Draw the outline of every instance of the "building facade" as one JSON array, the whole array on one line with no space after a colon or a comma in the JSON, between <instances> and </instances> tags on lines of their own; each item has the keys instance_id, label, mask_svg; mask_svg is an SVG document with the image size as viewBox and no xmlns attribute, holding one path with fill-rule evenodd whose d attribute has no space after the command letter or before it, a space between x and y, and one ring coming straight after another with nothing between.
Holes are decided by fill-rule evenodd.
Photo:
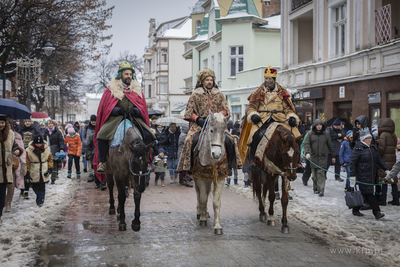
<instances>
[{"instance_id":1,"label":"building facade","mask_svg":"<svg viewBox=\"0 0 400 267\"><path fill-rule=\"evenodd\" d=\"M367 115L370 119L371 125L378 125L379 119L387 117L391 118L396 122L400 122L400 41L398 31L400 24L400 2L395 0L323 0L319 1L303 0L281 1L282 21L282 36L281 65L282 69L279 73L282 86L297 90L293 98L299 117L310 123L321 116L327 120L333 117L343 117L352 122L360 115ZM400 123L396 123L396 134L400 136Z\"/></svg>"},{"instance_id":2,"label":"building facade","mask_svg":"<svg viewBox=\"0 0 400 267\"><path fill-rule=\"evenodd\" d=\"M163 112L165 116L170 116L173 114L171 111L184 105L188 101L188 96L183 93L183 89L185 86L184 79L190 75L191 71L191 62L183 59L181 55L184 51L183 42L192 36L192 20L189 16L165 22L156 27L156 19L150 19L149 24L148 45L145 49L144 57L144 69L143 82L144 86L143 90L146 98L147 105L149 109L159 110ZM173 115L179 117L180 113Z\"/></svg>"}]
</instances>

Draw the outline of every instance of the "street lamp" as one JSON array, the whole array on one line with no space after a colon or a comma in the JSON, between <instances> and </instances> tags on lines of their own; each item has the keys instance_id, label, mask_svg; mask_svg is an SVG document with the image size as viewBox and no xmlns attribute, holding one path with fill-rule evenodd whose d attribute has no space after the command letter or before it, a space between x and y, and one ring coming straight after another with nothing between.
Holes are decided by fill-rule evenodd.
<instances>
[{"instance_id":1,"label":"street lamp","mask_svg":"<svg viewBox=\"0 0 400 267\"><path fill-rule=\"evenodd\" d=\"M63 122L64 116L63 101L61 98L61 86L60 88L60 99L61 103L62 115L62 125L64 125L64 120ZM65 85L68 80L69 79L64 79L66 78L60 80L63 86L64 85Z\"/></svg>"},{"instance_id":2,"label":"street lamp","mask_svg":"<svg viewBox=\"0 0 400 267\"><path fill-rule=\"evenodd\" d=\"M53 50L55 50L55 49L52 45L49 39L50 32L47 26L41 23L35 23L29 28L28 33L28 59L30 58L31 52L31 29L35 26L43 26L47 31L47 40L43 47L42 48L47 56L50 56ZM31 109L31 96L30 77L30 71L28 67L27 87L27 106L30 111Z\"/></svg>"}]
</instances>

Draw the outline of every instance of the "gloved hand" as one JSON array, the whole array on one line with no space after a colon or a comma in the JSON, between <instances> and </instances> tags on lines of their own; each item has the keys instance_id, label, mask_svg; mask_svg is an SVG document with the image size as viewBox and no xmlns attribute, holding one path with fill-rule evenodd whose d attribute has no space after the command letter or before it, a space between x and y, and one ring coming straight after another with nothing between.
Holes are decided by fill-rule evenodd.
<instances>
[{"instance_id":1,"label":"gloved hand","mask_svg":"<svg viewBox=\"0 0 400 267\"><path fill-rule=\"evenodd\" d=\"M384 179L385 182L388 183L394 183L394 182L393 178L389 176L390 172L391 171L387 170L384 172L386 173L386 177Z\"/></svg>"},{"instance_id":2,"label":"gloved hand","mask_svg":"<svg viewBox=\"0 0 400 267\"><path fill-rule=\"evenodd\" d=\"M129 113L131 116L132 117L141 118L142 116L142 115L139 108L135 107L133 107L129 112Z\"/></svg>"},{"instance_id":3,"label":"gloved hand","mask_svg":"<svg viewBox=\"0 0 400 267\"><path fill-rule=\"evenodd\" d=\"M259 115L255 114L251 116L251 119L254 124L257 124L262 121L261 117Z\"/></svg>"},{"instance_id":4,"label":"gloved hand","mask_svg":"<svg viewBox=\"0 0 400 267\"><path fill-rule=\"evenodd\" d=\"M350 187L354 187L356 183L356 178L357 177L353 176L351 177L350 178Z\"/></svg>"},{"instance_id":5,"label":"gloved hand","mask_svg":"<svg viewBox=\"0 0 400 267\"><path fill-rule=\"evenodd\" d=\"M297 123L295 118L294 117L290 117L288 120L288 122L291 127L295 127Z\"/></svg>"},{"instance_id":6,"label":"gloved hand","mask_svg":"<svg viewBox=\"0 0 400 267\"><path fill-rule=\"evenodd\" d=\"M119 107L114 107L110 115L113 116L127 115L128 113L123 109Z\"/></svg>"},{"instance_id":7,"label":"gloved hand","mask_svg":"<svg viewBox=\"0 0 400 267\"><path fill-rule=\"evenodd\" d=\"M45 177L49 177L47 176L51 175L52 171L53 170L49 168L48 170L44 175Z\"/></svg>"},{"instance_id":8,"label":"gloved hand","mask_svg":"<svg viewBox=\"0 0 400 267\"><path fill-rule=\"evenodd\" d=\"M196 120L196 124L197 124L201 127L203 127L205 122L205 119L204 118L199 116Z\"/></svg>"}]
</instances>

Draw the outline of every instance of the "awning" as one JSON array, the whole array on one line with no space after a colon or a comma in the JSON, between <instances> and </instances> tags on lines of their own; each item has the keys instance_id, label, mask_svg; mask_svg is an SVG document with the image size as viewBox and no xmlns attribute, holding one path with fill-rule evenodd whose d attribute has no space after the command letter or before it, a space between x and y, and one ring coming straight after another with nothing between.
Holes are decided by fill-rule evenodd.
<instances>
[{"instance_id":1,"label":"awning","mask_svg":"<svg viewBox=\"0 0 400 267\"><path fill-rule=\"evenodd\" d=\"M178 107L172 110L171 109L171 114L180 114L181 112L182 111L186 109L187 104L185 104L183 105Z\"/></svg>"}]
</instances>

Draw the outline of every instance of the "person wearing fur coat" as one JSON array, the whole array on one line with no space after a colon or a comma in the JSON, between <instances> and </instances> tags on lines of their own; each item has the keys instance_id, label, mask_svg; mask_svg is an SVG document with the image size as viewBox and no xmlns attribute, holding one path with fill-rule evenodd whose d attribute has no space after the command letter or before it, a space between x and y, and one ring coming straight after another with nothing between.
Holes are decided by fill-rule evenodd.
<instances>
[{"instance_id":1,"label":"person wearing fur coat","mask_svg":"<svg viewBox=\"0 0 400 267\"><path fill-rule=\"evenodd\" d=\"M190 127L182 151L178 164L177 172L187 171L192 172L191 160L192 154L191 152L192 142L196 134L200 132L205 122L206 117L209 115L209 110L214 113L219 112L225 116L230 115L230 110L224 95L220 91L215 83L215 76L214 72L208 69L202 69L197 75L197 82L196 87L187 104L184 116L184 120L190 122Z\"/></svg>"},{"instance_id":2,"label":"person wearing fur coat","mask_svg":"<svg viewBox=\"0 0 400 267\"><path fill-rule=\"evenodd\" d=\"M0 114L0 149L1 147L0 156L0 210L0 225L3 221L1 219L6 199L7 184L12 184L13 180L12 157L13 155L18 156L22 153L23 149L19 147L15 141L15 137L14 133L11 129L9 124L7 123L7 119L5 115Z\"/></svg>"},{"instance_id":3,"label":"person wearing fur coat","mask_svg":"<svg viewBox=\"0 0 400 267\"><path fill-rule=\"evenodd\" d=\"M152 143L156 138L154 134L150 129L148 111L146 101L143 93L139 84L135 79L135 71L130 63L123 61L119 66L118 75L112 79L103 95L98 108L97 117L94 136L96 153L95 153L93 161L94 168L100 181L105 180L106 160L107 150L109 146L109 141L113 139L115 133L119 125L123 119L136 118L132 121L137 121L143 130L143 138L146 145Z\"/></svg>"}]
</instances>

